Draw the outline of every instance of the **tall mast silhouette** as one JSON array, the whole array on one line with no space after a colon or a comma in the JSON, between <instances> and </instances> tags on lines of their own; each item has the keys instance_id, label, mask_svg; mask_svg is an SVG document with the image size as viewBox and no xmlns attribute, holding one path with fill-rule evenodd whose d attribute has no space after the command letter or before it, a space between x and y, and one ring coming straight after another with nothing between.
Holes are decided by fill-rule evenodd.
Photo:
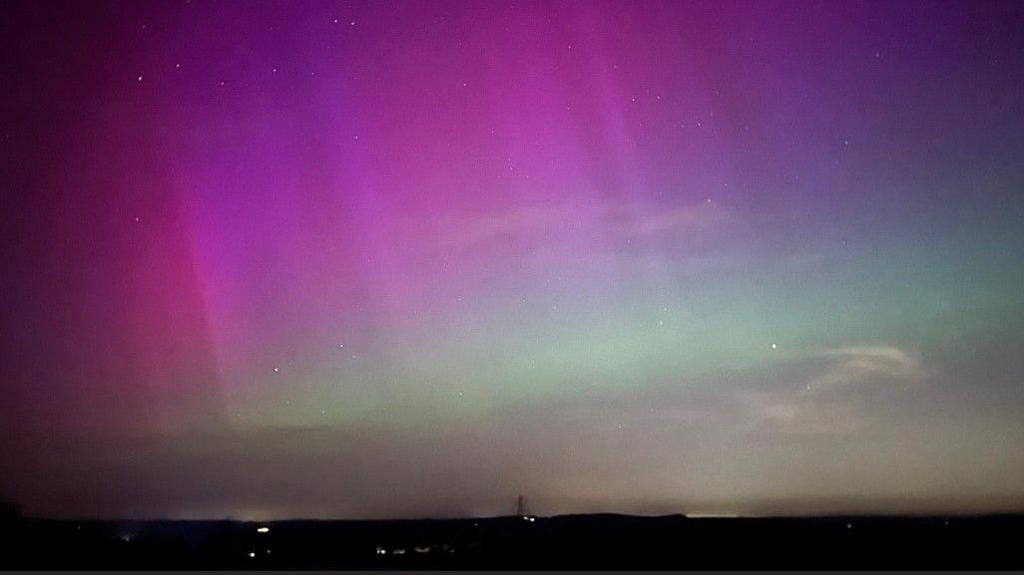
<instances>
[{"instance_id":1,"label":"tall mast silhouette","mask_svg":"<svg viewBox=\"0 0 1024 575\"><path fill-rule=\"evenodd\" d=\"M520 494L517 499L517 503L516 512L517 516L525 517L527 514L526 500L524 496Z\"/></svg>"}]
</instances>

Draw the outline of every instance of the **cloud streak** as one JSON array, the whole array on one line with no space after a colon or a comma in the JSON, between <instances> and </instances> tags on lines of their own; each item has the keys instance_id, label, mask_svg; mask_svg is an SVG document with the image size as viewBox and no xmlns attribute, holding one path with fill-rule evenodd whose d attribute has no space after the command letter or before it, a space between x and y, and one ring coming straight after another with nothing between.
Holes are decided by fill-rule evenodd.
<instances>
[{"instance_id":1,"label":"cloud streak","mask_svg":"<svg viewBox=\"0 0 1024 575\"><path fill-rule=\"evenodd\" d=\"M892 393L894 389L921 382L928 374L915 356L895 346L851 346L809 353L792 360L794 367L802 363L809 365L798 371L804 374L775 390L751 392L743 396L749 412L770 432L789 434L845 434L857 432L869 425L870 415L867 410L875 398L882 398Z\"/></svg>"},{"instance_id":2,"label":"cloud streak","mask_svg":"<svg viewBox=\"0 0 1024 575\"><path fill-rule=\"evenodd\" d=\"M640 206L626 207L609 202L600 201L587 204L582 202L561 204L521 206L493 213L463 213L453 212L416 226L420 229L419 236L436 250L470 249L486 245L493 241L522 241L539 243L544 239L564 238L572 242L570 238L613 239L629 241L669 236L679 239L700 240L731 230L742 223L744 218L739 212L716 204L700 203L665 209L653 209Z\"/></svg>"}]
</instances>

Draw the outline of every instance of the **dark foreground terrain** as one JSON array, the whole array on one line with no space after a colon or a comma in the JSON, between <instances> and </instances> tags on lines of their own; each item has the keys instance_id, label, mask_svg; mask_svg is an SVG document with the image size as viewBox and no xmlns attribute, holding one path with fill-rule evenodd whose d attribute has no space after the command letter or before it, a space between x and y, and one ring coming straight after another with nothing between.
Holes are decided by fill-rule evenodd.
<instances>
[{"instance_id":1,"label":"dark foreground terrain","mask_svg":"<svg viewBox=\"0 0 1024 575\"><path fill-rule=\"evenodd\" d=\"M579 515L544 518L513 517L455 520L368 521L289 521L262 523L219 521L154 521L140 522L35 520L10 517L2 522L0 568L56 569L125 568L155 569L298 568L562 569L672 568L676 569L817 568L1024 569L1024 515L935 518L841 517L827 518L687 518L683 516L643 517L612 515Z\"/></svg>"}]
</instances>

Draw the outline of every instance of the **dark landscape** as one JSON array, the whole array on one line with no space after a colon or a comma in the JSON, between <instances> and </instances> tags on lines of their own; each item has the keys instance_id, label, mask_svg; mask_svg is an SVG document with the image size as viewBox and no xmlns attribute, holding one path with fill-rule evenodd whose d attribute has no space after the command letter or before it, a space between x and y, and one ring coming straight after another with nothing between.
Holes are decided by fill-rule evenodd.
<instances>
[{"instance_id":1,"label":"dark landscape","mask_svg":"<svg viewBox=\"0 0 1024 575\"><path fill-rule=\"evenodd\" d=\"M1024 530L1024 515L950 517L709 518L690 518L680 515L654 517L596 514L547 517L514 516L472 519L379 521L283 521L263 523L226 521L62 521L11 517L4 521L1 568L60 569L622 569L1022 569L1020 538Z\"/></svg>"}]
</instances>

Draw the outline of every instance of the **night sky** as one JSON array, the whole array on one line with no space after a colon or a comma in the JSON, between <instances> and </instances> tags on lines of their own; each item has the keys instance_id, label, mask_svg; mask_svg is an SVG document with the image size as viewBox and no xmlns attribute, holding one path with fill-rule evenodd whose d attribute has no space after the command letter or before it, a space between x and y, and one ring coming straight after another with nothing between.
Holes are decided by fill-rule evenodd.
<instances>
[{"instance_id":1,"label":"night sky","mask_svg":"<svg viewBox=\"0 0 1024 575\"><path fill-rule=\"evenodd\" d=\"M1024 497L1024 2L1006 2L248 1L176 0L137 2L6 2L0 12L0 498L35 516L156 518L423 517L511 514L521 492L536 514L596 511L713 514L1020 511Z\"/></svg>"}]
</instances>

